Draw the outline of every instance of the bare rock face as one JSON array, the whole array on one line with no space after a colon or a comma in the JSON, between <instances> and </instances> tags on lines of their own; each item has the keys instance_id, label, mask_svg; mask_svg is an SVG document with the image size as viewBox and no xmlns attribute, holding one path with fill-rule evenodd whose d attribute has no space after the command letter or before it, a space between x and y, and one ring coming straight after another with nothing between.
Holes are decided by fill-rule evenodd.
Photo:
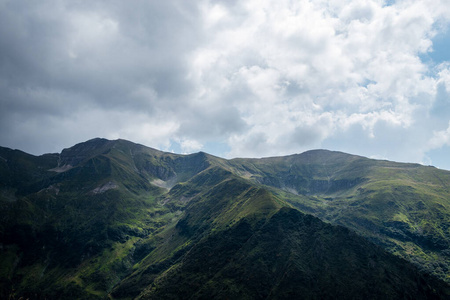
<instances>
[{"instance_id":1,"label":"bare rock face","mask_svg":"<svg viewBox=\"0 0 450 300\"><path fill-rule=\"evenodd\" d=\"M110 181L105 184L95 188L92 192L94 194L100 194L104 193L109 190L113 189L117 189L118 187L118 186L115 182L111 181Z\"/></svg>"}]
</instances>

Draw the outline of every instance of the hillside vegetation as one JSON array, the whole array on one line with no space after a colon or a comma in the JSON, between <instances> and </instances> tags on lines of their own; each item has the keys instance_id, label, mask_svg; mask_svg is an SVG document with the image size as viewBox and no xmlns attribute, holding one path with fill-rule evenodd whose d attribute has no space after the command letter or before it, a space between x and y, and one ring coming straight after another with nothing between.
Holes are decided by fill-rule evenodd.
<instances>
[{"instance_id":1,"label":"hillside vegetation","mask_svg":"<svg viewBox=\"0 0 450 300\"><path fill-rule=\"evenodd\" d=\"M320 150L316 150L293 156L261 159L237 159L230 162L234 169L257 183L272 187L273 193L304 212L312 214L330 223L342 225L355 231L382 246L389 251L414 263L421 268L450 282L450 226L450 172L416 164L406 164L374 160L342 153Z\"/></svg>"},{"instance_id":2,"label":"hillside vegetation","mask_svg":"<svg viewBox=\"0 0 450 300\"><path fill-rule=\"evenodd\" d=\"M61 299L223 299L227 298L256 299L318 298L325 299L385 298L444 299L450 296L450 252L450 172L431 167L374 160L337 152L318 150L285 157L227 160L204 153L181 155L163 152L123 140L94 139L63 150L60 154L33 156L20 151L0 147L0 255L0 298Z\"/></svg>"}]
</instances>

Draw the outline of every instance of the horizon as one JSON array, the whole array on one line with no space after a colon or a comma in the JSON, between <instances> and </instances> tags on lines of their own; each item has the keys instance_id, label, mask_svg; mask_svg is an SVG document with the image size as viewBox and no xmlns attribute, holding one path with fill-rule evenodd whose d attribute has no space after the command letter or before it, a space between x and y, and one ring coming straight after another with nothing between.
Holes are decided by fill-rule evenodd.
<instances>
[{"instance_id":1,"label":"horizon","mask_svg":"<svg viewBox=\"0 0 450 300\"><path fill-rule=\"evenodd\" d=\"M2 145L36 155L55 152L95 136L133 141L166 152L182 153L205 152L222 158L283 156L315 149L328 149L376 159L435 166L450 171L450 7L447 1L345 1L329 3L321 0L291 1L214 2L206 0L193 3L177 0L154 3L135 1L132 5L118 1L79 3L45 0L41 1L5 1L0 8L0 139Z\"/></svg>"},{"instance_id":2,"label":"horizon","mask_svg":"<svg viewBox=\"0 0 450 300\"><path fill-rule=\"evenodd\" d=\"M85 141L76 143L71 146L63 148L58 152L50 152L38 154L34 154L26 152L21 149L5 147L0 144L0 147L8 148L14 151L20 151L37 157L38 156L53 154L61 154L63 150L69 149L77 145L86 143L91 141L98 140L106 140L110 142L119 141L123 141L155 150L165 153L179 155L185 155L185 156L203 153L217 157L221 159L229 160L238 159L266 159L282 157L297 155L301 155L310 152L320 151L340 153L347 155L361 157L373 160L382 161L387 161L396 163L407 164L416 164L425 167L431 167L439 169L450 172L450 170L444 169L437 166L420 164L422 163L396 161L379 158L373 158L358 154L329 149L321 148L312 149L306 150L302 152L292 153L284 155L267 156L259 157L233 157L229 158L212 154L208 152L200 150L200 151L188 153L181 153L165 151L160 149L148 146L144 144L138 143L125 139L120 138L116 139L109 139L100 137L96 137Z\"/></svg>"}]
</instances>

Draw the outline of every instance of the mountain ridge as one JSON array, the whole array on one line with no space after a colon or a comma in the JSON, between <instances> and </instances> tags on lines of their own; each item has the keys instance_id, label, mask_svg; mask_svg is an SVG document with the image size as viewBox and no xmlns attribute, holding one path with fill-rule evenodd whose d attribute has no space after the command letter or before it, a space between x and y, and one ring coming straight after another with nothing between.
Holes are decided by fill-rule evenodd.
<instances>
[{"instance_id":1,"label":"mountain ridge","mask_svg":"<svg viewBox=\"0 0 450 300\"><path fill-rule=\"evenodd\" d=\"M376 244L385 250L414 264L423 271L450 282L450 230L448 226L450 219L450 172L431 167L378 160L327 150L313 150L294 155L254 159L238 158L228 160L202 152L185 155L168 153L124 140L109 140L97 138L63 149L60 153L35 156L0 146L0 205L6 213L0 219L0 249L7 258L0 265L0 295L9 298L16 291L22 296L29 296L41 289L41 297L97 298L108 297L116 299L162 295L165 284L170 269L185 270L183 262L191 259L191 249L202 249L212 238L225 244L219 251L225 251L227 243L239 238L238 226L244 222L254 234L260 234L264 225L283 208L313 215L330 224L344 226ZM422 290L424 298L449 295L445 284L415 274L414 267L402 267L403 263L395 263L396 268L380 261L385 271L412 277L436 287L436 292ZM217 276L221 280L207 283L208 288L193 290L190 284L185 287L198 297L217 292L213 287L228 288L242 289L250 298L259 298L254 290L243 289L233 278ZM278 260L268 259L264 253L272 248L258 241L248 255L274 269ZM210 275L198 264L195 271L185 275L199 284ZM282 245L296 248L302 238L292 231ZM422 285L409 285L384 296L394 298L409 290L418 290ZM356 259L351 261L354 273L365 272L364 261ZM243 255L233 265L241 265L244 273L251 268ZM343 262L339 257L333 257L335 279ZM340 240L328 239L326 243L340 245ZM342 297L356 293L344 288ZM271 296L284 295L282 290L272 287L279 292ZM361 251L352 246L346 252ZM333 283L335 289L341 289L340 283ZM224 267L227 274L237 274ZM395 280L386 285L401 284ZM261 253L252 257L252 250ZM292 263L301 263L298 256ZM332 233L339 229L330 226ZM281 221L280 226L289 226Z\"/></svg>"}]
</instances>

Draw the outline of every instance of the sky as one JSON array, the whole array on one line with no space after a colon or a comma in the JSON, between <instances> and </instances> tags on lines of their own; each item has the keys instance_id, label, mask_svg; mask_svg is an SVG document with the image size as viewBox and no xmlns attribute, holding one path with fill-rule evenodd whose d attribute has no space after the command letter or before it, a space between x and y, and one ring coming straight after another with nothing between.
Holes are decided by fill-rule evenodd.
<instances>
[{"instance_id":1,"label":"sky","mask_svg":"<svg viewBox=\"0 0 450 300\"><path fill-rule=\"evenodd\" d=\"M450 170L450 0L401 1L243 0L212 1L206 0L124 1L0 0L0 145L37 155L56 152L92 138L125 139L165 151L180 153L205 152L227 158L281 156L316 149L336 150L378 159L420 163Z\"/></svg>"}]
</instances>

